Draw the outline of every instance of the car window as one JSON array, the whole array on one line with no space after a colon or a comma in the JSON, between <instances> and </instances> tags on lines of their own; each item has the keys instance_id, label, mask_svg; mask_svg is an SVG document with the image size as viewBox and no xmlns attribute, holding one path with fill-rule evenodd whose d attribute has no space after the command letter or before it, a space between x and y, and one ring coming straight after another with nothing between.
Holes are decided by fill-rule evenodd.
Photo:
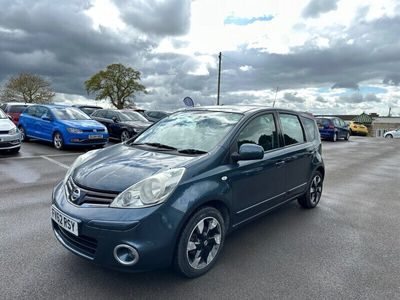
<instances>
[{"instance_id":1,"label":"car window","mask_svg":"<svg viewBox=\"0 0 400 300\"><path fill-rule=\"evenodd\" d=\"M339 119L333 119L333 122L336 127L340 126L340 124L338 120Z\"/></svg>"},{"instance_id":2,"label":"car window","mask_svg":"<svg viewBox=\"0 0 400 300\"><path fill-rule=\"evenodd\" d=\"M318 135L317 133L317 129L315 121L311 119L305 117L301 117L305 130L307 138L308 141L312 141L316 139Z\"/></svg>"},{"instance_id":3,"label":"car window","mask_svg":"<svg viewBox=\"0 0 400 300\"><path fill-rule=\"evenodd\" d=\"M0 109L0 119L7 119L8 118L6 114L5 114L1 108Z\"/></svg>"},{"instance_id":4,"label":"car window","mask_svg":"<svg viewBox=\"0 0 400 300\"><path fill-rule=\"evenodd\" d=\"M103 118L108 119L112 119L112 118L114 115L112 111L108 110L106 111L104 111L104 115L102 115Z\"/></svg>"},{"instance_id":5,"label":"car window","mask_svg":"<svg viewBox=\"0 0 400 300\"><path fill-rule=\"evenodd\" d=\"M300 122L298 117L296 115L281 113L280 115L280 119L284 138L285 146L305 142L305 140L303 130Z\"/></svg>"},{"instance_id":6,"label":"car window","mask_svg":"<svg viewBox=\"0 0 400 300\"><path fill-rule=\"evenodd\" d=\"M238 137L237 144L239 149L242 144L247 143L257 144L263 147L264 151L267 151L278 147L278 139L275 122L273 114L267 114L265 115L259 116L250 121L240 133Z\"/></svg>"},{"instance_id":7,"label":"car window","mask_svg":"<svg viewBox=\"0 0 400 300\"><path fill-rule=\"evenodd\" d=\"M317 118L316 120L317 124L323 127L329 127L327 126L331 125L331 120L330 120L326 118Z\"/></svg>"},{"instance_id":8,"label":"car window","mask_svg":"<svg viewBox=\"0 0 400 300\"><path fill-rule=\"evenodd\" d=\"M55 107L51 109L57 119L62 120L86 120L90 119L90 117L77 108L69 107Z\"/></svg>"},{"instance_id":9,"label":"car window","mask_svg":"<svg viewBox=\"0 0 400 300\"><path fill-rule=\"evenodd\" d=\"M138 112L132 111L119 111L118 114L120 120L125 121L135 121L148 122L148 120L140 114Z\"/></svg>"},{"instance_id":10,"label":"car window","mask_svg":"<svg viewBox=\"0 0 400 300\"><path fill-rule=\"evenodd\" d=\"M8 109L8 112L11 113L22 113L22 111L24 111L27 106L22 104L23 105L10 105Z\"/></svg>"}]
</instances>

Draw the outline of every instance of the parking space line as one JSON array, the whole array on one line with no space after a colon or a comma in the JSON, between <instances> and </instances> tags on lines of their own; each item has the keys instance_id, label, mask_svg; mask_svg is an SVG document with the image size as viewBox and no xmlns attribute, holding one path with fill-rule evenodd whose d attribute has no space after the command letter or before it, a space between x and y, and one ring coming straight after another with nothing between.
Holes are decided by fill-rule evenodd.
<instances>
[{"instance_id":1,"label":"parking space line","mask_svg":"<svg viewBox=\"0 0 400 300\"><path fill-rule=\"evenodd\" d=\"M18 160L29 159L38 158L42 158L42 155L38 155L36 156L32 156L14 157L13 156L7 157L0 157L0 161L5 160ZM73 156L78 156L82 154L83 152L81 153L75 153L57 154L53 154L45 155L43 156L50 157L56 157Z\"/></svg>"},{"instance_id":2,"label":"parking space line","mask_svg":"<svg viewBox=\"0 0 400 300\"><path fill-rule=\"evenodd\" d=\"M53 159L46 156L39 156L42 158L57 165L66 169L69 169L69 166L59 162Z\"/></svg>"}]
</instances>

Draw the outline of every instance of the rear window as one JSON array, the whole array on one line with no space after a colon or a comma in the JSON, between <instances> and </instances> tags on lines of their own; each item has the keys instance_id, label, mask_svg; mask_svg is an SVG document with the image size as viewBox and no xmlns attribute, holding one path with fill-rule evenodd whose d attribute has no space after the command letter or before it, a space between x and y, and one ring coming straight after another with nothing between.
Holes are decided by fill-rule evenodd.
<instances>
[{"instance_id":1,"label":"rear window","mask_svg":"<svg viewBox=\"0 0 400 300\"><path fill-rule=\"evenodd\" d=\"M316 139L319 136L317 132L317 128L314 120L305 117L301 117L301 119L303 123L307 138L308 141L312 141Z\"/></svg>"},{"instance_id":2,"label":"rear window","mask_svg":"<svg viewBox=\"0 0 400 300\"><path fill-rule=\"evenodd\" d=\"M8 113L22 113L22 111L28 106L26 105L10 105L8 109Z\"/></svg>"},{"instance_id":3,"label":"rear window","mask_svg":"<svg viewBox=\"0 0 400 300\"><path fill-rule=\"evenodd\" d=\"M280 118L283 134L284 136L285 146L305 142L303 130L299 119L296 115L280 113Z\"/></svg>"},{"instance_id":4,"label":"rear window","mask_svg":"<svg viewBox=\"0 0 400 300\"><path fill-rule=\"evenodd\" d=\"M327 126L331 125L331 120L326 118L317 118L316 121L318 125Z\"/></svg>"}]
</instances>

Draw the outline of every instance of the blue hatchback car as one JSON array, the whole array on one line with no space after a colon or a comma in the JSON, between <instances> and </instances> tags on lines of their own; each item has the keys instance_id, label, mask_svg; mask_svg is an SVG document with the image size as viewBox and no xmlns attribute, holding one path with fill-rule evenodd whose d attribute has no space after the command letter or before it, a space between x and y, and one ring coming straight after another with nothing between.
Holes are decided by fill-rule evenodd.
<instances>
[{"instance_id":1,"label":"blue hatchback car","mask_svg":"<svg viewBox=\"0 0 400 300\"><path fill-rule=\"evenodd\" d=\"M80 110L76 108L57 105L33 105L24 110L20 117L18 126L25 141L31 138L43 140L47 141L51 141L56 149L61 149L68 145L91 146L104 146L108 141L108 133L106 127L100 123L92 119Z\"/></svg>"},{"instance_id":2,"label":"blue hatchback car","mask_svg":"<svg viewBox=\"0 0 400 300\"><path fill-rule=\"evenodd\" d=\"M51 217L54 234L60 243L75 254L101 265L125 271L141 271L173 265L179 272L188 277L198 277L214 266L223 247L226 233L294 199L304 208L315 208L320 201L325 173L321 150L321 144L315 120L310 115L287 110L271 109L249 106L241 107L217 106L191 109L177 112L164 118L132 139L107 148L90 151L78 157L66 174L65 179L54 188L52 198Z\"/></svg>"},{"instance_id":3,"label":"blue hatchback car","mask_svg":"<svg viewBox=\"0 0 400 300\"><path fill-rule=\"evenodd\" d=\"M316 121L318 126L321 138L326 139L328 139L334 142L336 142L339 138L343 138L344 140L348 141L350 137L350 130L348 125L341 119L337 117L316 117Z\"/></svg>"}]
</instances>

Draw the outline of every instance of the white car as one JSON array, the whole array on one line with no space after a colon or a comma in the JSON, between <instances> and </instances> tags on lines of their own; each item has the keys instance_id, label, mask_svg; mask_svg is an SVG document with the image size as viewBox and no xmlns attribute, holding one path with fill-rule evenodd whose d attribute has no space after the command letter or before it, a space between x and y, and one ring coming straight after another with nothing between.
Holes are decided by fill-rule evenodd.
<instances>
[{"instance_id":1,"label":"white car","mask_svg":"<svg viewBox=\"0 0 400 300\"><path fill-rule=\"evenodd\" d=\"M386 132L384 135L385 138L400 138L400 127L399 129Z\"/></svg>"},{"instance_id":2,"label":"white car","mask_svg":"<svg viewBox=\"0 0 400 300\"><path fill-rule=\"evenodd\" d=\"M3 110L0 109L0 150L7 150L13 153L17 153L20 149L21 143L21 134L20 132L14 123L10 120L9 116L5 114Z\"/></svg>"}]
</instances>

